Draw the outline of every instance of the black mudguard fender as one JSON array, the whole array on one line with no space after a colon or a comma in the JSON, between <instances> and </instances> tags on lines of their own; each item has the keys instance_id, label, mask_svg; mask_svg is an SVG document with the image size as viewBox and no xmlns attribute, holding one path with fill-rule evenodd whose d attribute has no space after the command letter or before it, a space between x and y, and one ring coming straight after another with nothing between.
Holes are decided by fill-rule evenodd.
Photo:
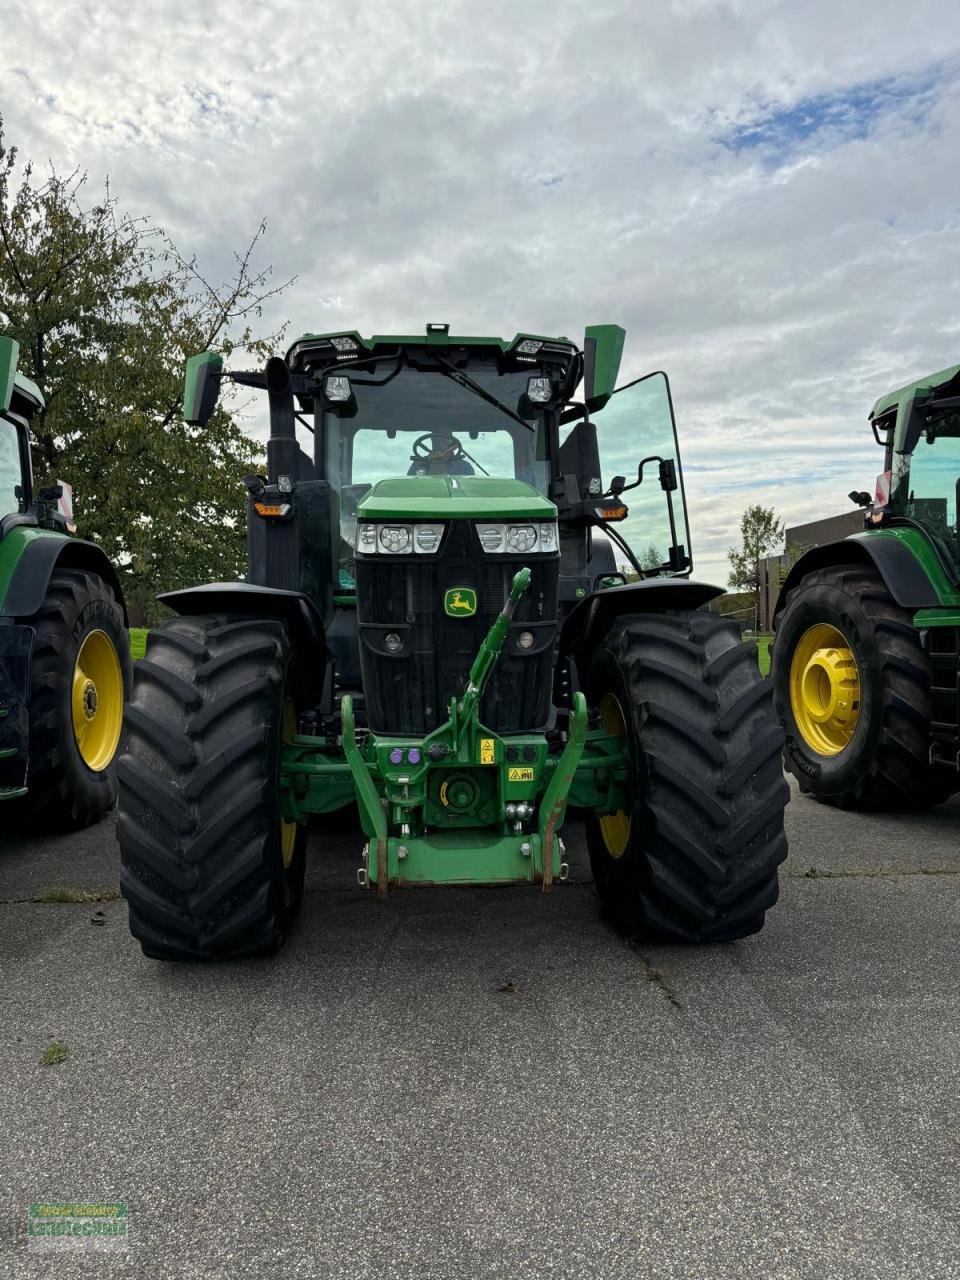
<instances>
[{"instance_id":1,"label":"black mudguard fender","mask_svg":"<svg viewBox=\"0 0 960 1280\"><path fill-rule=\"evenodd\" d=\"M682 579L668 578L651 578L642 581L591 593L578 603L564 621L559 638L559 657L572 657L579 663L581 656L592 652L614 618L627 614L654 613L682 610L694 610L725 593L723 588Z\"/></svg>"},{"instance_id":2,"label":"black mudguard fender","mask_svg":"<svg viewBox=\"0 0 960 1280\"><path fill-rule=\"evenodd\" d=\"M211 583L161 594L157 600L183 616L216 613L226 613L279 619L286 624L299 659L302 677L309 688L319 697L324 685L329 659L324 623L314 604L304 593L241 582Z\"/></svg>"},{"instance_id":3,"label":"black mudguard fender","mask_svg":"<svg viewBox=\"0 0 960 1280\"><path fill-rule=\"evenodd\" d=\"M897 604L906 610L938 607L940 600L928 576L915 556L905 544L895 538L867 534L855 536L813 548L798 559L791 568L780 590L774 617L774 629L788 592L810 572L835 565L857 564L876 568Z\"/></svg>"},{"instance_id":4,"label":"black mudguard fender","mask_svg":"<svg viewBox=\"0 0 960 1280\"><path fill-rule=\"evenodd\" d=\"M12 618L29 619L40 609L46 597L51 577L56 569L66 569L86 571L102 579L113 592L124 614L124 625L128 625L124 598L117 573L101 547L81 539L64 536L60 537L42 537L31 541L18 562L3 602L3 614Z\"/></svg>"}]
</instances>

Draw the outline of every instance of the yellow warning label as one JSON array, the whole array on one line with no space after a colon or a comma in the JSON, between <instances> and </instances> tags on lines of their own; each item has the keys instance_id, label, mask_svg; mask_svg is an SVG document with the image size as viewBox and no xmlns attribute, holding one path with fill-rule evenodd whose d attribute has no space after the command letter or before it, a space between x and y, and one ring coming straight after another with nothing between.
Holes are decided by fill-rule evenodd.
<instances>
[{"instance_id":1,"label":"yellow warning label","mask_svg":"<svg viewBox=\"0 0 960 1280\"><path fill-rule=\"evenodd\" d=\"M523 767L521 768L510 768L508 771L508 781L515 782L533 781L534 777L534 770L531 768Z\"/></svg>"},{"instance_id":2,"label":"yellow warning label","mask_svg":"<svg viewBox=\"0 0 960 1280\"><path fill-rule=\"evenodd\" d=\"M483 765L493 765L495 762L495 739L480 739L480 763Z\"/></svg>"}]
</instances>

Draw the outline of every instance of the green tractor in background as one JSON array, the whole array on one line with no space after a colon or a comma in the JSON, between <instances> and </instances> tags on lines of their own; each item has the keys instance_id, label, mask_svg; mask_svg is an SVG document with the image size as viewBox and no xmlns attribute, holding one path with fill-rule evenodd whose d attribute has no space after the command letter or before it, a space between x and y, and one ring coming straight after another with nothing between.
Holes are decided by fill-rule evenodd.
<instances>
[{"instance_id":1,"label":"green tractor in background","mask_svg":"<svg viewBox=\"0 0 960 1280\"><path fill-rule=\"evenodd\" d=\"M625 333L613 324L589 328L582 351L570 340L520 334L510 340L450 336L447 325L429 325L421 336L305 335L261 371L225 373L219 355L206 352L188 361L183 416L201 428L214 410L222 379L267 391L270 414L267 476L248 476L248 581L199 586L160 597L179 615L150 633L146 657L138 663L119 765L121 881L133 932L149 957L214 959L271 952L283 939L302 900L307 820L356 804L362 829L358 882L385 895L392 886L524 882L548 889L568 874L561 828L569 805L584 813L590 858L602 906L624 933L677 942L719 942L755 933L778 894L777 867L785 855L782 737L752 643L742 643L737 625L701 608L723 591L687 580L692 565L671 398L666 376L657 372L614 391ZM635 478L601 479L598 432L636 447ZM632 489L644 547L661 547L661 564L643 567L619 530ZM311 455L298 445L297 423L313 437ZM618 573L613 547L639 580Z\"/></svg>"},{"instance_id":2,"label":"green tractor in background","mask_svg":"<svg viewBox=\"0 0 960 1280\"><path fill-rule=\"evenodd\" d=\"M960 525L960 366L953 366L878 399L869 416L876 440L886 451L874 498L862 491L849 496L865 509L865 532L809 551L791 569L778 600L771 668L777 710L786 733L786 761L803 790L837 807L914 808L939 803L960 788Z\"/></svg>"},{"instance_id":3,"label":"green tractor in background","mask_svg":"<svg viewBox=\"0 0 960 1280\"><path fill-rule=\"evenodd\" d=\"M30 421L44 406L39 388L17 372L19 348L11 338L0 338L0 829L69 830L95 823L115 804L117 792L114 764L121 733L124 699L132 681L124 601L116 573L99 546L70 536L66 518L58 509L61 486L34 490L29 441Z\"/></svg>"}]
</instances>

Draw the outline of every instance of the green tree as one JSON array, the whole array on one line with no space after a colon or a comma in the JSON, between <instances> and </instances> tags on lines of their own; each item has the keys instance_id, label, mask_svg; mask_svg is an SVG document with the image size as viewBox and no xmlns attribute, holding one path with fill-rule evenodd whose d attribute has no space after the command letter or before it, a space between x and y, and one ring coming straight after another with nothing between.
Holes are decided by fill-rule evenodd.
<instances>
[{"instance_id":1,"label":"green tree","mask_svg":"<svg viewBox=\"0 0 960 1280\"><path fill-rule=\"evenodd\" d=\"M255 338L252 327L266 299L283 290L269 287L270 269L256 269L252 262L266 227L262 223L246 249L236 255L232 278L221 284L208 282L193 259L184 258L161 229L147 219L123 215L107 185L98 199L87 199L86 176L78 171L63 177L52 168L44 180L36 181L31 164L18 165L16 147L5 145L0 118L0 330L21 343L21 370L41 387L47 407L34 424L34 463L40 484L60 478L74 485L78 533L99 542L120 571L127 600L151 611L156 592L210 579L230 580L242 575L245 558L244 474L256 468L263 451L241 431L229 402L220 405L204 429L187 427L179 415L185 357L206 348L262 358L283 335Z\"/></svg>"},{"instance_id":2,"label":"green tree","mask_svg":"<svg viewBox=\"0 0 960 1280\"><path fill-rule=\"evenodd\" d=\"M727 583L730 587L755 593L759 592L760 576L760 562L782 545L784 534L784 525L777 517L774 509L756 505L745 508L741 520L741 549L731 548L727 551L731 569Z\"/></svg>"},{"instance_id":3,"label":"green tree","mask_svg":"<svg viewBox=\"0 0 960 1280\"><path fill-rule=\"evenodd\" d=\"M652 570L657 569L666 561L666 556L654 543L649 543L647 547L639 557L641 567L646 570Z\"/></svg>"}]
</instances>

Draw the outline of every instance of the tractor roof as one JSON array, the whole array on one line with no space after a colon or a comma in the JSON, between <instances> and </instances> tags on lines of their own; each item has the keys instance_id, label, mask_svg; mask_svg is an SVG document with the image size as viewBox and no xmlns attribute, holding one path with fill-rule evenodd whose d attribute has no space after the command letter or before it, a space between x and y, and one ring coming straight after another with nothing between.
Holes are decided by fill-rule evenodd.
<instances>
[{"instance_id":1,"label":"tractor roof","mask_svg":"<svg viewBox=\"0 0 960 1280\"><path fill-rule=\"evenodd\" d=\"M44 397L35 383L18 373L14 380L14 400L19 399L24 402L27 412L30 416L39 409L43 409L45 405Z\"/></svg>"},{"instance_id":2,"label":"tractor roof","mask_svg":"<svg viewBox=\"0 0 960 1280\"><path fill-rule=\"evenodd\" d=\"M6 413L8 409L28 417L44 408L44 398L36 384L18 372L19 354L19 345L16 340L6 335L0 334L0 412Z\"/></svg>"},{"instance_id":3,"label":"tractor roof","mask_svg":"<svg viewBox=\"0 0 960 1280\"><path fill-rule=\"evenodd\" d=\"M364 351L371 352L378 347L417 346L434 346L442 348L451 346L490 347L506 353L524 342L535 342L547 345L560 344L568 351L576 348L566 337L554 337L530 333L518 333L511 339L489 336L451 336L448 325L432 324L427 326L425 334L415 335L375 335L365 338L356 331L344 331L303 334L292 343L286 354L287 362L293 364L308 347L329 343L332 351L338 348L345 357L351 349L339 347L340 343L351 342Z\"/></svg>"},{"instance_id":4,"label":"tractor roof","mask_svg":"<svg viewBox=\"0 0 960 1280\"><path fill-rule=\"evenodd\" d=\"M889 393L877 400L869 416L873 420L897 409L901 401L913 398L916 394L932 391L954 380L960 373L960 365L956 365L927 376Z\"/></svg>"}]
</instances>

